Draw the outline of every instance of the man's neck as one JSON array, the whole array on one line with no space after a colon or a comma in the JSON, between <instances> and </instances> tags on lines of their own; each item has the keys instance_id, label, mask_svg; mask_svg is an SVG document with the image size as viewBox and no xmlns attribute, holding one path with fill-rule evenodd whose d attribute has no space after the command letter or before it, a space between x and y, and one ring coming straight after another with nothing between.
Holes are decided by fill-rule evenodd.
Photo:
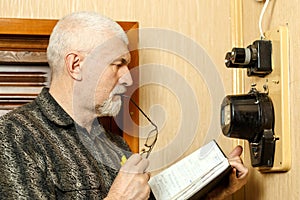
<instances>
[{"instance_id":1,"label":"man's neck","mask_svg":"<svg viewBox=\"0 0 300 200\"><path fill-rule=\"evenodd\" d=\"M78 124L83 127L87 129L89 133L92 127L92 124L96 116L87 110L82 104L83 100L80 104L81 99L79 97L73 98L75 97L72 84L66 82L60 81L58 85L56 82L52 82L50 87L49 92L57 102L72 119ZM60 84L63 83L65 84Z\"/></svg>"}]
</instances>

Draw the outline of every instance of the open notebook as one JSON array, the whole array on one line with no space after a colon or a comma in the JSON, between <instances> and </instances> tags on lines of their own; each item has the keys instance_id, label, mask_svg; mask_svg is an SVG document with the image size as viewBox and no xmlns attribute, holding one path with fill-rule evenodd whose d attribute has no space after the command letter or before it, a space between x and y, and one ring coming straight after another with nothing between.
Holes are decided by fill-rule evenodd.
<instances>
[{"instance_id":1,"label":"open notebook","mask_svg":"<svg viewBox=\"0 0 300 200\"><path fill-rule=\"evenodd\" d=\"M157 200L186 199L199 199L213 188L231 171L231 167L226 157L218 145L215 140L214 140L203 146L194 152L158 174L152 177L149 181L150 186L154 195Z\"/></svg>"}]
</instances>

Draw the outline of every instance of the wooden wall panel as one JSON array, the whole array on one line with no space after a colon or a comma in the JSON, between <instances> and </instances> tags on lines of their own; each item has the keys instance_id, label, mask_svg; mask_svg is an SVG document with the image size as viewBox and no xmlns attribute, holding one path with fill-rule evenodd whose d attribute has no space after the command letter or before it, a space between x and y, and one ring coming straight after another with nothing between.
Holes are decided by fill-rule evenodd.
<instances>
[{"instance_id":1,"label":"wooden wall panel","mask_svg":"<svg viewBox=\"0 0 300 200\"><path fill-rule=\"evenodd\" d=\"M184 1L180 0L129 0L125 1L115 0L63 0L40 1L32 0L0 0L0 5L2 9L0 17L55 19L59 18L73 11L85 10L96 11L108 16L117 21L138 21L140 29L147 28L156 28L170 30L183 35L189 38L204 49L208 56L212 61L222 80L222 85L214 85L215 88L224 87L227 93L232 93L233 89L232 81L233 79L232 73L225 68L224 61L225 53L231 49L231 27L230 0L188 0ZM205 79L209 78L213 80L213 76L204 77L197 73L188 61L183 59L178 55L157 49L145 49L140 51L139 56L139 61L141 66L151 63L160 64L168 67L180 75L191 87L195 92L196 97L199 107L199 124L194 141L183 155L187 155L203 144L203 139L206 134L211 121L212 112L211 103L212 99L209 90L213 90L214 88L208 88ZM160 129L160 134L157 145L153 151L158 153L161 148L167 147L169 142L174 138L174 134L179 127L181 114L180 103L174 94L164 87L156 85L141 87L139 92L140 102L140 106L152 117L153 121L157 121ZM225 138L219 130L216 138L223 149L227 154L232 148L234 143L231 139ZM159 104L163 109L163 113L150 109L154 104ZM219 121L212 121L213 126L219 126ZM147 39L140 35L140 41L147 41ZM147 124L141 116L141 124ZM141 73L141 77L149 75ZM196 56L198 52L193 52Z\"/></svg>"},{"instance_id":2,"label":"wooden wall panel","mask_svg":"<svg viewBox=\"0 0 300 200\"><path fill-rule=\"evenodd\" d=\"M300 8L297 0L286 1L282 0L271 1L264 16L262 26L264 31L277 29L275 28L279 26L288 26L289 34L290 55L289 60L290 64L289 68L290 72L290 81L289 85L291 106L290 110L291 114L290 118L291 128L291 141L292 163L291 170L285 173L271 173L263 174L252 168L250 168L250 179L245 188L245 199L269 200L278 199L300 199L300 195L299 191L300 181L299 161L300 157L298 153L300 144L300 140L298 132L300 125L298 121L300 118L300 97L299 93L300 85L300 70L298 66L300 59L299 55L300 51L300 38L299 33L300 29L299 22L300 13L299 15ZM263 2L259 2L252 0L243 1L242 18L243 24L243 33L244 47L251 43L260 36L258 23L261 10L263 6ZM247 151L245 158L245 162L250 162L249 151ZM245 79L246 85L244 86L246 91L249 89L249 84ZM249 148L247 144L245 148Z\"/></svg>"},{"instance_id":3,"label":"wooden wall panel","mask_svg":"<svg viewBox=\"0 0 300 200\"><path fill-rule=\"evenodd\" d=\"M229 86L225 90L232 91L231 83L232 77L225 68L223 63L225 51L230 48L230 13L229 0L224 1L212 0L214 1L199 0L201 1L189 0L185 1L177 0L170 1L166 0L154 0L150 1L144 0L130 0L126 1L112 0L108 1L104 0L93 0L89 1L79 0L68 0L64 1L56 0L49 1L21 0L0 0L2 11L0 17L14 17L31 18L54 19L59 18L73 11L86 10L97 11L114 19L120 21L138 21L141 28L153 27L171 30L182 34L190 38L203 47L216 66L217 70L221 74L229 74L222 77L223 84ZM200 76L191 76L196 72L186 61L182 61L178 56L157 50L150 52L145 50L140 52L140 64L152 63L165 64L180 74L195 89L199 105L210 104L210 95L205 84L205 80ZM164 91L155 87L150 90L156 95L146 96L149 91L146 87L140 91L141 105L148 113L147 108L154 103L158 102L166 106L166 109L171 111L165 115L170 117L165 122L163 127L161 127L161 135L169 135L172 128L177 126L177 121L169 116L177 116L181 113L177 109L173 109L169 102L175 102L175 97L169 97L173 95L164 95ZM199 133L207 131L211 113L210 109L205 107L200 111L200 115L203 116L203 123L200 122ZM231 141L220 137L226 152L231 148ZM202 144L201 138L198 138L195 145L190 152ZM158 145L164 146L164 143ZM142 40L146 38L139 38ZM213 122L217 124L220 122Z\"/></svg>"},{"instance_id":4,"label":"wooden wall panel","mask_svg":"<svg viewBox=\"0 0 300 200\"><path fill-rule=\"evenodd\" d=\"M225 68L223 63L225 52L232 48L232 41L230 6L231 0L221 0L189 0L185 1L177 0L170 1L166 0L129 0L125 1L115 0L64 0L41 1L31 0L0 0L1 11L0 17L45 18L59 18L70 12L80 10L93 10L104 14L116 20L138 21L141 28L151 27L164 28L181 33L191 38L204 47L217 67L226 88L226 93L231 93L233 89L232 83L233 79L232 74ZM297 0L272 0L263 21L263 28L269 29L282 25L288 24L290 36L290 64L291 80L290 84L291 96L292 168L288 173L274 174L261 174L250 167L250 161L248 157L248 147L246 142L245 149L245 162L250 168L250 180L246 187L246 199L270 200L277 199L300 199L299 189L300 185L300 173L298 169L300 157L298 153L300 145L300 140L297 132L300 128L298 121L300 117L300 70L298 66L300 62L300 42L299 35L300 29L299 22L300 8ZM203 104L210 100L205 83L201 77L191 77L193 71L188 64L177 57L160 51L143 50L140 54L140 65L153 62L167 65L182 75L199 92L198 97L199 104ZM169 135L177 126L179 119L173 116L179 116L181 110L176 107L175 97L163 88L151 87L142 88L140 92L140 105L149 113L150 106L156 103L164 105L168 117L160 131L160 135ZM243 41L246 46L259 36L258 25L259 14L263 4L253 0L245 0L243 4L242 24L243 28ZM232 146L232 141L220 135L219 140L226 153ZM207 130L208 122L204 120L200 122L199 132ZM210 118L210 109L201 109L202 118ZM201 144L201 137L192 146L190 152ZM167 138L157 145L164 146L168 142Z\"/></svg>"}]
</instances>

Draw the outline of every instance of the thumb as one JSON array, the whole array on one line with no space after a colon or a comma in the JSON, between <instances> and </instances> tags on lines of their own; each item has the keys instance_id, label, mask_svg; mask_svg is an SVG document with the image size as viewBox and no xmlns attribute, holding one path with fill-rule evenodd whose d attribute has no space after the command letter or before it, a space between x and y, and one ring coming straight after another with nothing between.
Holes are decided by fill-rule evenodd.
<instances>
[{"instance_id":1,"label":"thumb","mask_svg":"<svg viewBox=\"0 0 300 200\"><path fill-rule=\"evenodd\" d=\"M243 150L243 148L239 145L237 146L236 146L228 156L229 160L231 158L237 157L235 156L240 156L242 154Z\"/></svg>"}]
</instances>

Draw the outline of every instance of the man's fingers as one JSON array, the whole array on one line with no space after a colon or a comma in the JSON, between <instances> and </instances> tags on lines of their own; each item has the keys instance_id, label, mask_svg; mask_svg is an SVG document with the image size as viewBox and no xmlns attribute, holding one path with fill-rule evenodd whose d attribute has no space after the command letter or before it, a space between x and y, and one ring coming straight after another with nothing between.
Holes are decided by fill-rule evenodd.
<instances>
[{"instance_id":1,"label":"man's fingers","mask_svg":"<svg viewBox=\"0 0 300 200\"><path fill-rule=\"evenodd\" d=\"M243 178L247 176L248 172L248 168L244 166L240 160L229 160L229 161L231 165L234 169L235 171L236 169L236 177L239 178Z\"/></svg>"},{"instance_id":2,"label":"man's fingers","mask_svg":"<svg viewBox=\"0 0 300 200\"><path fill-rule=\"evenodd\" d=\"M148 159L144 159L144 158L136 165L139 170L140 174L141 173L145 172L149 165L149 160Z\"/></svg>"},{"instance_id":3,"label":"man's fingers","mask_svg":"<svg viewBox=\"0 0 300 200\"><path fill-rule=\"evenodd\" d=\"M130 156L126 162L125 165L133 166L138 164L142 159L142 157L138 154L134 154Z\"/></svg>"},{"instance_id":4,"label":"man's fingers","mask_svg":"<svg viewBox=\"0 0 300 200\"><path fill-rule=\"evenodd\" d=\"M147 173L144 173L147 178L147 180L148 182L151 176L151 173L149 172L145 172Z\"/></svg>"},{"instance_id":5,"label":"man's fingers","mask_svg":"<svg viewBox=\"0 0 300 200\"><path fill-rule=\"evenodd\" d=\"M237 157L235 156L240 156L242 154L243 150L243 148L242 147L238 145L239 146L236 146L228 156L229 160L231 158Z\"/></svg>"},{"instance_id":6,"label":"man's fingers","mask_svg":"<svg viewBox=\"0 0 300 200\"><path fill-rule=\"evenodd\" d=\"M236 146L228 156L228 160L236 173L234 173L237 178L242 179L246 177L247 177L248 173L248 168L243 165L243 161L240 157L241 153L242 155L243 149L241 146Z\"/></svg>"},{"instance_id":7,"label":"man's fingers","mask_svg":"<svg viewBox=\"0 0 300 200\"><path fill-rule=\"evenodd\" d=\"M144 173L149 165L149 160L142 157L141 155L137 154L133 154L133 155L129 157L129 158L126 162L121 169L121 171L124 171L134 173Z\"/></svg>"}]
</instances>

